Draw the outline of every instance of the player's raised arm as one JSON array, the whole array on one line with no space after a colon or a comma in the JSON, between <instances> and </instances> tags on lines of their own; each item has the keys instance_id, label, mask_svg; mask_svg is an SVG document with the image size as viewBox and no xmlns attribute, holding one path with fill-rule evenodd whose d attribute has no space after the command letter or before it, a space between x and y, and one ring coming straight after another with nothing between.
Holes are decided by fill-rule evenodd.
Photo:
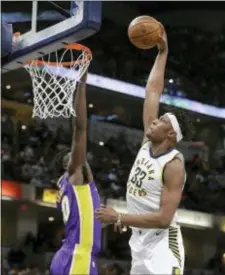
<instances>
[{"instance_id":1,"label":"player's raised arm","mask_svg":"<svg viewBox=\"0 0 225 275\"><path fill-rule=\"evenodd\" d=\"M168 52L168 47L167 38L165 30L163 30L163 33L159 43L158 46L159 51L152 69L149 75L146 87L146 92L143 111L143 116L144 132L146 133L147 130L149 126L153 121L154 119L158 117L158 113L160 100L160 97L163 91L164 87L164 81L165 69L167 60Z\"/></svg>"},{"instance_id":2,"label":"player's raised arm","mask_svg":"<svg viewBox=\"0 0 225 275\"><path fill-rule=\"evenodd\" d=\"M87 117L86 94L86 86L87 72L85 72L80 81L77 85L75 99L75 103L76 117L74 118L73 125L73 133L72 142L71 157L68 169L68 171L70 175L74 173L77 168L84 165L86 161L86 154L87 132Z\"/></svg>"}]
</instances>

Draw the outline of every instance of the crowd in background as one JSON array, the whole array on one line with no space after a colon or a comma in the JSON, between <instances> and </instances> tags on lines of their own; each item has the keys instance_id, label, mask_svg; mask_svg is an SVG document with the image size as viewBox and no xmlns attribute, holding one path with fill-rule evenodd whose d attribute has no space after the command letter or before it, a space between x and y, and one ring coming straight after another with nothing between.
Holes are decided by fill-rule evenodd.
<instances>
[{"instance_id":1,"label":"crowd in background","mask_svg":"<svg viewBox=\"0 0 225 275\"><path fill-rule=\"evenodd\" d=\"M225 42L223 34L207 33L194 28L187 27L171 28L166 26L169 41L170 51L166 76L165 93L189 98L221 107L225 105L224 97L222 92L225 88L224 70L225 66ZM59 128L56 133L50 131L45 124L35 122L31 125L26 125L21 121L15 125L9 114L3 113L1 118L2 126L2 145L1 149L2 165L2 178L43 187L56 187L56 180L52 172L52 162L56 153L62 149L70 147L71 139L71 133L66 132ZM102 25L101 32L88 39L86 45L90 47L94 53L94 58L90 68L91 72L138 84L144 86L155 57L154 51L143 51L135 49L128 41L126 27L114 25L111 21L105 20ZM128 176L139 146L131 148L127 146L126 138L122 134L116 138L111 138L102 146L88 140L88 148L87 157L93 171L101 196L106 198L125 199L126 187ZM212 213L220 213L225 211L225 184L224 180L225 172L225 158L221 158L212 170L211 165L196 154L192 161L186 163L188 177L180 207ZM21 246L10 251L7 258L2 264L2 275L30 275L49 274L49 270L40 270L36 265L26 266L24 262L29 246L36 253L45 251L46 240L39 236L34 237L30 236ZM192 275L211 275L223 273L222 267L217 260L212 260L204 270L187 270L185 274ZM100 266L99 275L129 275L129 268L124 268L117 264L106 264Z\"/></svg>"},{"instance_id":2,"label":"crowd in background","mask_svg":"<svg viewBox=\"0 0 225 275\"><path fill-rule=\"evenodd\" d=\"M3 179L12 179L24 183L29 183L37 186L44 187L49 186L54 187L57 179L52 171L54 157L62 148L70 148L72 134L59 128L55 133L49 130L45 124L36 122L31 125L24 125L19 121L15 128L10 116L2 114L2 175ZM111 138L102 146L97 143L88 141L88 147L87 158L92 168L101 196L107 198L125 199L126 189L126 184L130 170L138 150L139 145L130 148L123 133L116 138ZM188 176L181 203L181 207L206 212L220 212L225 210L225 203L224 199L225 195L224 176L225 159L221 158L216 167L212 171L209 164L198 155L195 155L192 161L186 163L186 168Z\"/></svg>"},{"instance_id":3,"label":"crowd in background","mask_svg":"<svg viewBox=\"0 0 225 275\"><path fill-rule=\"evenodd\" d=\"M225 43L224 30L220 33L210 32L205 32L194 27L175 27L165 26L168 35L169 49L168 63L166 73L165 93L185 97L202 102L222 107L225 103L223 93L225 86L224 73L225 75ZM100 32L84 41L84 43L92 49L94 56L90 69L90 71L98 74L123 80L144 86L156 54L154 50L149 51L137 49L128 41L127 32L127 28L115 24L109 20L104 20ZM171 78L173 81L168 82Z\"/></svg>"},{"instance_id":4,"label":"crowd in background","mask_svg":"<svg viewBox=\"0 0 225 275\"><path fill-rule=\"evenodd\" d=\"M9 251L7 256L2 260L1 270L1 274L6 275L49 275L49 263L42 257L42 261L44 260L44 264L39 263L37 259L41 260L37 257L38 247L43 240L40 240L40 236L35 237L29 231L27 234L17 247L14 248ZM130 267L130 258L126 261L118 261L112 257L108 258L105 257L98 260L99 275L129 275ZM186 269L183 275L220 275L224 274L225 270L225 259L221 258L221 254L216 252L206 263L204 267L200 269ZM33 263L29 255L34 252ZM44 252L39 250L39 252L43 255L46 250L46 247ZM49 259L50 262L52 255Z\"/></svg>"}]
</instances>

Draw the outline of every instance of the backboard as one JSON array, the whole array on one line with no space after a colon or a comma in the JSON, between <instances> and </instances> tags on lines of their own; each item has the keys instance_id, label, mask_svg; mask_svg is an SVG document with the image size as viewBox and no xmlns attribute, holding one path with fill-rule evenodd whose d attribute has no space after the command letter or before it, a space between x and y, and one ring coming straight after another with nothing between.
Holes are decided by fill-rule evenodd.
<instances>
[{"instance_id":1,"label":"backboard","mask_svg":"<svg viewBox=\"0 0 225 275\"><path fill-rule=\"evenodd\" d=\"M100 29L101 21L101 1L2 1L2 20L7 24L12 24L12 31L13 33L18 32L21 34L13 44L11 52L2 58L2 72L6 72L21 67L27 61L43 56L50 52L59 50L68 44L80 41L81 40L92 35ZM9 37L13 34L7 31L2 37L2 46L10 41Z\"/></svg>"}]
</instances>

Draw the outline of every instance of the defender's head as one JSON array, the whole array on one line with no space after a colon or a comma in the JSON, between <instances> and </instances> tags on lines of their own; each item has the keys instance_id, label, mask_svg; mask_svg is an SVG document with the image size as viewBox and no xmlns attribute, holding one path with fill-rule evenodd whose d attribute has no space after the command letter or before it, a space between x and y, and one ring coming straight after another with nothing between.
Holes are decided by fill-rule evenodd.
<instances>
[{"instance_id":1,"label":"defender's head","mask_svg":"<svg viewBox=\"0 0 225 275\"><path fill-rule=\"evenodd\" d=\"M59 151L55 157L55 160L53 162L53 167L55 171L59 174L61 174L65 172L67 170L69 161L70 159L71 153L69 149L63 149Z\"/></svg>"},{"instance_id":2,"label":"defender's head","mask_svg":"<svg viewBox=\"0 0 225 275\"><path fill-rule=\"evenodd\" d=\"M58 175L56 176L58 176L64 173L68 169L70 161L71 161L71 151L68 149L63 149L56 155L55 159L53 163L54 170ZM89 166L87 162L85 162L85 163L82 167L83 178L85 183L88 183L90 180L90 170Z\"/></svg>"},{"instance_id":3,"label":"defender's head","mask_svg":"<svg viewBox=\"0 0 225 275\"><path fill-rule=\"evenodd\" d=\"M174 109L172 111L166 113L159 118L160 119L155 119L147 131L146 136L153 142L157 143L161 143L167 140L171 145L174 145L179 142L183 139L187 140L191 140L194 134L194 128L189 116L186 112Z\"/></svg>"}]
</instances>

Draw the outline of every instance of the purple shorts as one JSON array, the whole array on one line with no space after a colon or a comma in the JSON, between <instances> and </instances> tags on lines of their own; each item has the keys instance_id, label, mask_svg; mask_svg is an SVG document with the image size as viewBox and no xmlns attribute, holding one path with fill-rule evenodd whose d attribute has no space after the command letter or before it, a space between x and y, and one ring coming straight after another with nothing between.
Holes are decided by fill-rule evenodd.
<instances>
[{"instance_id":1,"label":"purple shorts","mask_svg":"<svg viewBox=\"0 0 225 275\"><path fill-rule=\"evenodd\" d=\"M67 248L62 247L61 249L57 251L52 260L50 268L50 274L53 275L98 275L97 266L94 256L89 254L85 253L79 255L75 255L74 250Z\"/></svg>"}]
</instances>

